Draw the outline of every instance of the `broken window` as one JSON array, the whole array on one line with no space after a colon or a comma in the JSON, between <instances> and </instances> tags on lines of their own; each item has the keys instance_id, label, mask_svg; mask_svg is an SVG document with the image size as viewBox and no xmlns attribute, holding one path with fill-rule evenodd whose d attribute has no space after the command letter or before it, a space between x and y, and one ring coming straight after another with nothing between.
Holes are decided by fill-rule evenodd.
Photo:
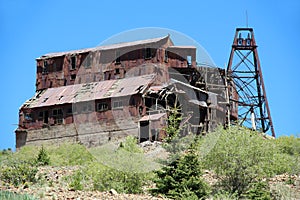
<instances>
[{"instance_id":1,"label":"broken window","mask_svg":"<svg viewBox=\"0 0 300 200\"><path fill-rule=\"evenodd\" d=\"M91 68L92 60L93 57L91 53L85 58L84 63L84 67L87 68Z\"/></svg>"},{"instance_id":2,"label":"broken window","mask_svg":"<svg viewBox=\"0 0 300 200\"><path fill-rule=\"evenodd\" d=\"M72 70L76 69L76 56L72 56L70 62L70 69Z\"/></svg>"},{"instance_id":3,"label":"broken window","mask_svg":"<svg viewBox=\"0 0 300 200\"><path fill-rule=\"evenodd\" d=\"M33 114L31 113L25 113L24 117L26 121L33 121Z\"/></svg>"},{"instance_id":4,"label":"broken window","mask_svg":"<svg viewBox=\"0 0 300 200\"><path fill-rule=\"evenodd\" d=\"M47 124L48 123L48 119L49 115L47 110L45 111L40 111L38 116L38 120L40 121L44 121L42 122Z\"/></svg>"},{"instance_id":5,"label":"broken window","mask_svg":"<svg viewBox=\"0 0 300 200\"><path fill-rule=\"evenodd\" d=\"M192 58L189 54L187 57L187 62L188 66L191 66L192 64Z\"/></svg>"},{"instance_id":6,"label":"broken window","mask_svg":"<svg viewBox=\"0 0 300 200\"><path fill-rule=\"evenodd\" d=\"M151 55L152 57L151 52L151 48L146 48L145 51L144 58L147 59L151 59Z\"/></svg>"},{"instance_id":7,"label":"broken window","mask_svg":"<svg viewBox=\"0 0 300 200\"><path fill-rule=\"evenodd\" d=\"M104 111L108 110L108 103L104 102L100 103L98 103L97 106L97 111Z\"/></svg>"},{"instance_id":8,"label":"broken window","mask_svg":"<svg viewBox=\"0 0 300 200\"><path fill-rule=\"evenodd\" d=\"M136 105L136 101L134 97L135 96L131 96L130 98L129 105L131 106L135 106Z\"/></svg>"},{"instance_id":9,"label":"broken window","mask_svg":"<svg viewBox=\"0 0 300 200\"><path fill-rule=\"evenodd\" d=\"M52 112L52 116L54 120L54 124L62 124L63 122L63 111L60 107L59 109L53 109Z\"/></svg>"},{"instance_id":10,"label":"broken window","mask_svg":"<svg viewBox=\"0 0 300 200\"><path fill-rule=\"evenodd\" d=\"M42 70L42 74L46 74L48 72L48 68L47 70L48 66L47 60L44 60Z\"/></svg>"},{"instance_id":11,"label":"broken window","mask_svg":"<svg viewBox=\"0 0 300 200\"><path fill-rule=\"evenodd\" d=\"M72 74L71 76L71 80L75 80L76 78L76 74Z\"/></svg>"},{"instance_id":12,"label":"broken window","mask_svg":"<svg viewBox=\"0 0 300 200\"><path fill-rule=\"evenodd\" d=\"M123 108L123 101L119 100L120 101L114 101L113 103L113 107L114 109Z\"/></svg>"},{"instance_id":13,"label":"broken window","mask_svg":"<svg viewBox=\"0 0 300 200\"><path fill-rule=\"evenodd\" d=\"M169 51L165 50L164 58L164 62L166 62L167 64L168 60L168 52Z\"/></svg>"},{"instance_id":14,"label":"broken window","mask_svg":"<svg viewBox=\"0 0 300 200\"><path fill-rule=\"evenodd\" d=\"M73 114L73 110L72 107L69 107L67 110L67 114L69 115Z\"/></svg>"},{"instance_id":15,"label":"broken window","mask_svg":"<svg viewBox=\"0 0 300 200\"><path fill-rule=\"evenodd\" d=\"M116 57L115 64L120 64L121 63L120 60L121 62L120 56L120 52L118 51L116 51Z\"/></svg>"}]
</instances>

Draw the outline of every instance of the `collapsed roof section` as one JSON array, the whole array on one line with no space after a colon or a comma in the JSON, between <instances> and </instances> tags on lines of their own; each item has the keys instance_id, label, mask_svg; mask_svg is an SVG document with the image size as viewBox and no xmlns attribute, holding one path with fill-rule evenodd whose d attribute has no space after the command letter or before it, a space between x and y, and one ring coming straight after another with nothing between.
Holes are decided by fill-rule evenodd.
<instances>
[{"instance_id":1,"label":"collapsed roof section","mask_svg":"<svg viewBox=\"0 0 300 200\"><path fill-rule=\"evenodd\" d=\"M111 80L99 82L94 82L83 84L78 84L60 87L54 88L49 88L42 91L36 92L35 96L24 103L23 107L28 108L34 108L73 103L89 101L101 99L118 97L127 96L140 93L144 93L147 88L155 81L155 74L150 74L152 75L147 75L123 79Z\"/></svg>"}]
</instances>

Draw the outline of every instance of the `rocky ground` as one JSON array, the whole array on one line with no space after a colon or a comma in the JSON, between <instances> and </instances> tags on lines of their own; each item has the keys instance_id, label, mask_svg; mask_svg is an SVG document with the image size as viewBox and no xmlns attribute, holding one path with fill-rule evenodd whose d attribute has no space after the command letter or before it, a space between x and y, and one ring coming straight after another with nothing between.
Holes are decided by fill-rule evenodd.
<instances>
[{"instance_id":1,"label":"rocky ground","mask_svg":"<svg viewBox=\"0 0 300 200\"><path fill-rule=\"evenodd\" d=\"M62 199L67 200L96 200L94 199L109 200L156 200L167 199L161 196L159 197L154 197L148 194L119 194L114 190L109 191L105 192L93 191L74 191L69 188L65 177L70 176L79 167L54 167L49 166L45 167L40 167L37 176L41 182L35 183L37 184L27 186L26 184L21 187L14 187L10 185L6 185L0 182L0 190L4 190L9 191L16 193L23 194L29 194L34 196L39 199L48 200L58 200ZM290 199L300 199L300 177L296 176L297 175L291 176L285 174L274 177L269 181L271 189L282 190L286 193L291 194ZM217 177L210 170L205 170L203 176L203 177L208 183L212 185L217 182Z\"/></svg>"},{"instance_id":2,"label":"rocky ground","mask_svg":"<svg viewBox=\"0 0 300 200\"><path fill-rule=\"evenodd\" d=\"M154 197L148 194L141 194L137 195L133 194L119 194L114 190L109 191L105 192L93 191L74 191L69 188L65 177L70 176L79 167L52 167L40 167L36 177L40 179L37 184L27 186L26 184L21 187L16 187L9 185L0 182L0 190L3 190L21 194L29 194L43 200L62 200L60 199L69 200L97 200L95 199L108 200L157 200L166 199L162 197Z\"/></svg>"},{"instance_id":3,"label":"rocky ground","mask_svg":"<svg viewBox=\"0 0 300 200\"><path fill-rule=\"evenodd\" d=\"M29 194L44 200L62 200L60 199L69 200L93 200L97 199L106 200L155 200L167 199L161 196L154 197L147 193L146 189L144 194L118 194L113 188L109 191L105 192L93 191L75 191L69 188L67 177L72 175L79 168L78 166L66 167L59 167L48 166L44 167L40 167L36 177L39 181L31 186L26 184L20 187L15 187L11 185L8 185L0 181L0 191L3 190L21 194ZM295 175L291 176L286 174L279 175L269 180L271 190L274 190L290 195L287 199L300 199L300 176ZM153 157L159 156L162 160L168 156L159 143L150 144L146 143L141 146L144 150L146 156ZM212 172L208 170L204 170L203 177L210 185L216 184L218 180L216 175Z\"/></svg>"}]
</instances>

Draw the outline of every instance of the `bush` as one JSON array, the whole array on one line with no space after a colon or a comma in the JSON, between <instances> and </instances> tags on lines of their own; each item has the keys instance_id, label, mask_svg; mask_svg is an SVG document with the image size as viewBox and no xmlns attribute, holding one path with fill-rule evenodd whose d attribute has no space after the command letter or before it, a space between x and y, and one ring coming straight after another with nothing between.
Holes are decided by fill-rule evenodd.
<instances>
[{"instance_id":1,"label":"bush","mask_svg":"<svg viewBox=\"0 0 300 200\"><path fill-rule=\"evenodd\" d=\"M78 190L86 189L82 185L92 185L94 190L107 191L113 189L120 193L143 193L143 187L149 179L149 175L148 171L151 171L151 162L148 162L143 153L143 150L137 145L137 141L133 136L129 136L119 146L115 146L111 143L103 146L90 149L96 160L94 160L88 163L81 169L76 172L71 178L69 186L73 189Z\"/></svg>"},{"instance_id":2,"label":"bush","mask_svg":"<svg viewBox=\"0 0 300 200\"><path fill-rule=\"evenodd\" d=\"M295 155L300 155L300 138L296 138L293 136L283 136L276 139L277 148L281 151L279 152L285 153L292 156Z\"/></svg>"},{"instance_id":3,"label":"bush","mask_svg":"<svg viewBox=\"0 0 300 200\"><path fill-rule=\"evenodd\" d=\"M253 183L263 178L267 178L275 174L276 170L276 164L278 156L272 156L278 154L273 140L266 140L259 134L246 128L238 127L232 127L227 130L220 129L215 132L208 135L208 137L218 138L218 141L204 159L206 168L213 169L219 178L219 187L224 190L233 194L236 193L239 197L247 191ZM214 136L216 133L219 137ZM287 163L283 164L287 166Z\"/></svg>"},{"instance_id":4,"label":"bush","mask_svg":"<svg viewBox=\"0 0 300 200\"><path fill-rule=\"evenodd\" d=\"M135 137L131 136L127 136L124 142L121 142L119 148L120 149L133 153L143 153L143 149L140 148L137 144L137 139Z\"/></svg>"},{"instance_id":5,"label":"bush","mask_svg":"<svg viewBox=\"0 0 300 200\"><path fill-rule=\"evenodd\" d=\"M209 188L207 184L203 180L201 176L202 174L201 167L198 154L195 149L194 142L191 147L187 151L180 155L178 159L174 160L169 164L162 167L162 169L155 172L157 176L154 180L156 184L156 188L151 191L155 194L163 194L169 197L177 199L183 199L187 198L192 199L197 199L205 197L209 194Z\"/></svg>"},{"instance_id":6,"label":"bush","mask_svg":"<svg viewBox=\"0 0 300 200\"><path fill-rule=\"evenodd\" d=\"M73 190L82 190L84 189L83 185L84 175L81 170L79 170L75 172L72 176L71 183L70 181L69 187Z\"/></svg>"},{"instance_id":7,"label":"bush","mask_svg":"<svg viewBox=\"0 0 300 200\"><path fill-rule=\"evenodd\" d=\"M169 142L173 139L177 137L179 134L181 129L180 128L180 121L182 120L181 109L182 108L178 107L175 105L170 111L167 122L168 122L168 126L165 128L164 129L166 132L167 136L166 141Z\"/></svg>"},{"instance_id":8,"label":"bush","mask_svg":"<svg viewBox=\"0 0 300 200\"><path fill-rule=\"evenodd\" d=\"M90 152L88 151L86 147L80 144L72 143L64 143L66 144L62 144L59 146L52 146L48 148L48 152L51 160L51 164L55 166L67 166L82 165L91 161L94 159Z\"/></svg>"},{"instance_id":9,"label":"bush","mask_svg":"<svg viewBox=\"0 0 300 200\"><path fill-rule=\"evenodd\" d=\"M38 155L36 159L36 161L39 166L43 166L51 164L50 163L50 158L47 152L44 148L43 145L39 151Z\"/></svg>"},{"instance_id":10,"label":"bush","mask_svg":"<svg viewBox=\"0 0 300 200\"><path fill-rule=\"evenodd\" d=\"M36 182L35 176L38 170L36 166L33 162L25 161L12 161L5 165L0 169L0 179L6 183L14 184L12 185L16 186L27 183L32 183Z\"/></svg>"},{"instance_id":11,"label":"bush","mask_svg":"<svg viewBox=\"0 0 300 200\"><path fill-rule=\"evenodd\" d=\"M115 189L117 192L122 193L129 193L134 194L143 192L142 187L144 183L146 178L146 174L133 172L120 171L116 169L110 168L105 168L101 170L93 177L93 188L96 190L103 191L107 191L111 189Z\"/></svg>"},{"instance_id":12,"label":"bush","mask_svg":"<svg viewBox=\"0 0 300 200\"><path fill-rule=\"evenodd\" d=\"M271 200L271 196L270 189L267 183L265 182L259 181L250 184L250 188L248 190L243 196L244 197L247 199L259 200Z\"/></svg>"}]
</instances>

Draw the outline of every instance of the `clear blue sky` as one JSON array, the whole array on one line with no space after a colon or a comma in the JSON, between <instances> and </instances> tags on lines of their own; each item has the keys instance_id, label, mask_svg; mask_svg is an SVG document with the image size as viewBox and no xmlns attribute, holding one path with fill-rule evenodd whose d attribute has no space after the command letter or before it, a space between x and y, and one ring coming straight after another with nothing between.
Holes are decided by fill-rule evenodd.
<instances>
[{"instance_id":1,"label":"clear blue sky","mask_svg":"<svg viewBox=\"0 0 300 200\"><path fill-rule=\"evenodd\" d=\"M74 1L33 1L1 0L0 5L1 76L0 121L0 149L15 147L15 138L14 131L18 122L18 110L24 101L33 96L35 89L36 58L46 53L76 49L95 46L112 35L131 29L146 27L160 27L172 29L183 33L191 37L201 44L208 52L216 64L222 67L228 60L234 33L236 27L244 27L246 23L245 13L247 9L249 20L249 26L254 28L256 40L259 46L258 50L275 130L277 135L300 134L300 122L299 118L300 108L299 102L300 96L300 49L300 0L268 1L206 1L188 1L164 1L160 0L144 1L100 1L94 0Z\"/></svg>"}]
</instances>

